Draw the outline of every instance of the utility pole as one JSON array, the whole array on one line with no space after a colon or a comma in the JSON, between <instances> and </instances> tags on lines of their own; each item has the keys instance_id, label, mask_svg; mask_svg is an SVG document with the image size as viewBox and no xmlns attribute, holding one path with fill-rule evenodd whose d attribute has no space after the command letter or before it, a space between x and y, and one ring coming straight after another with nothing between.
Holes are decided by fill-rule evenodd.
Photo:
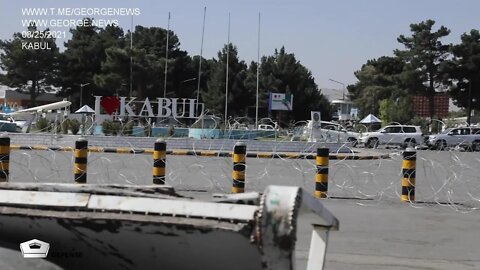
<instances>
[{"instance_id":1,"label":"utility pole","mask_svg":"<svg viewBox=\"0 0 480 270\"><path fill-rule=\"evenodd\" d=\"M470 127L471 121L472 103L472 96L471 98L472 92L472 87L473 81L471 78L469 81L468 104L467 113L468 111L467 118L467 122Z\"/></svg>"}]
</instances>

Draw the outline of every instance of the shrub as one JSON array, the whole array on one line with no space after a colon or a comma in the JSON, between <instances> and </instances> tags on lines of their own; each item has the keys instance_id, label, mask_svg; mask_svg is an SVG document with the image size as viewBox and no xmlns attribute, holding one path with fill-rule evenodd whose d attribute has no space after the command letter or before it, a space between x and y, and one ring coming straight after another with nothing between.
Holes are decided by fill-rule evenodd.
<instances>
[{"instance_id":1,"label":"shrub","mask_svg":"<svg viewBox=\"0 0 480 270\"><path fill-rule=\"evenodd\" d=\"M36 127L39 131L44 132L48 132L50 127L50 124L48 120L44 118L39 118L36 123Z\"/></svg>"},{"instance_id":2,"label":"shrub","mask_svg":"<svg viewBox=\"0 0 480 270\"><path fill-rule=\"evenodd\" d=\"M102 131L105 135L109 135L112 134L112 130L111 125L112 125L112 121L108 120L104 120L106 121L103 121L102 126Z\"/></svg>"},{"instance_id":3,"label":"shrub","mask_svg":"<svg viewBox=\"0 0 480 270\"><path fill-rule=\"evenodd\" d=\"M119 122L114 121L111 123L111 127L112 135L116 135L119 134L122 128L122 124Z\"/></svg>"},{"instance_id":4,"label":"shrub","mask_svg":"<svg viewBox=\"0 0 480 270\"><path fill-rule=\"evenodd\" d=\"M69 120L68 125L69 129L71 130L73 135L76 135L79 131L81 123L76 119L71 119L73 120Z\"/></svg>"},{"instance_id":5,"label":"shrub","mask_svg":"<svg viewBox=\"0 0 480 270\"><path fill-rule=\"evenodd\" d=\"M61 125L61 130L62 134L68 134L68 131L70 123L70 119L63 119L65 120L61 123L60 127Z\"/></svg>"},{"instance_id":6,"label":"shrub","mask_svg":"<svg viewBox=\"0 0 480 270\"><path fill-rule=\"evenodd\" d=\"M169 125L168 129L167 130L167 134L169 137L173 137L174 133L175 133L175 129L173 125Z\"/></svg>"},{"instance_id":7,"label":"shrub","mask_svg":"<svg viewBox=\"0 0 480 270\"><path fill-rule=\"evenodd\" d=\"M144 127L144 134L146 137L150 137L151 133L151 127L147 122Z\"/></svg>"},{"instance_id":8,"label":"shrub","mask_svg":"<svg viewBox=\"0 0 480 270\"><path fill-rule=\"evenodd\" d=\"M124 126L122 132L123 135L132 135L133 131L134 122L132 121L128 121Z\"/></svg>"},{"instance_id":9,"label":"shrub","mask_svg":"<svg viewBox=\"0 0 480 270\"><path fill-rule=\"evenodd\" d=\"M54 122L52 124L54 129L56 126L56 133L60 133L62 130L62 123L59 121Z\"/></svg>"}]
</instances>

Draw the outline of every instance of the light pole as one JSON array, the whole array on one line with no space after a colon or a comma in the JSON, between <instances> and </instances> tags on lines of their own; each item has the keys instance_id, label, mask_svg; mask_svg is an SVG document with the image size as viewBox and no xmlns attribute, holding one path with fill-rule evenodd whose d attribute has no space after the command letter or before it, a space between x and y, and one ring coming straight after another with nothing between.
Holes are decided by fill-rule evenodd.
<instances>
[{"instance_id":1,"label":"light pole","mask_svg":"<svg viewBox=\"0 0 480 270\"><path fill-rule=\"evenodd\" d=\"M197 90L197 94L196 98L197 102L196 107L196 111L198 111L198 106L200 95L201 76L202 74L201 70L203 53L203 47L205 30L205 26L206 10L206 5L204 8L203 21L202 32L201 45L199 59L198 81Z\"/></svg>"},{"instance_id":2,"label":"light pole","mask_svg":"<svg viewBox=\"0 0 480 270\"><path fill-rule=\"evenodd\" d=\"M329 79L329 80L338 84L341 84L343 86L342 95L342 100L346 99L345 98L345 94L344 96L345 92L345 84L341 82L331 79Z\"/></svg>"},{"instance_id":3,"label":"light pole","mask_svg":"<svg viewBox=\"0 0 480 270\"><path fill-rule=\"evenodd\" d=\"M467 115L467 122L470 127L471 121L472 103L472 88L473 80L470 79L469 82L468 102Z\"/></svg>"},{"instance_id":4,"label":"light pole","mask_svg":"<svg viewBox=\"0 0 480 270\"><path fill-rule=\"evenodd\" d=\"M191 79L187 79L180 82L180 83L184 84L183 83L196 80L198 78L189 78Z\"/></svg>"},{"instance_id":5,"label":"light pole","mask_svg":"<svg viewBox=\"0 0 480 270\"><path fill-rule=\"evenodd\" d=\"M229 73L229 58L230 38L230 14L229 12L228 23L228 33L227 46L226 65L226 72L225 99L225 113L224 111L225 119L225 125L227 124L228 106L228 90L229 90L228 86L229 78L228 79Z\"/></svg>"},{"instance_id":6,"label":"light pole","mask_svg":"<svg viewBox=\"0 0 480 270\"><path fill-rule=\"evenodd\" d=\"M80 108L83 104L83 87L89 85L90 85L90 83L86 83L84 84L80 84L81 89L80 94Z\"/></svg>"},{"instance_id":7,"label":"light pole","mask_svg":"<svg viewBox=\"0 0 480 270\"><path fill-rule=\"evenodd\" d=\"M169 38L170 20L170 11L168 14L168 15L167 33L166 42L166 56L164 74L164 89L163 98L166 98L167 80L168 58L169 42Z\"/></svg>"}]
</instances>

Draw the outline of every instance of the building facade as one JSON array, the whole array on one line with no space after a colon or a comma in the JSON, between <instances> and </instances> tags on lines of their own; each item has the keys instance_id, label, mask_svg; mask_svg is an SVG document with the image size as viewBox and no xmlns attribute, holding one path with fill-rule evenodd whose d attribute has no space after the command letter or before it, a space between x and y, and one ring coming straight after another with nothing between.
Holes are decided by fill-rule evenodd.
<instances>
[{"instance_id":1,"label":"building facade","mask_svg":"<svg viewBox=\"0 0 480 270\"><path fill-rule=\"evenodd\" d=\"M449 110L449 98L448 93L444 92L436 92L434 98L434 116L441 118L447 118ZM427 118L430 117L430 106L428 97L416 95L412 97L413 107L414 112L417 117Z\"/></svg>"}]
</instances>

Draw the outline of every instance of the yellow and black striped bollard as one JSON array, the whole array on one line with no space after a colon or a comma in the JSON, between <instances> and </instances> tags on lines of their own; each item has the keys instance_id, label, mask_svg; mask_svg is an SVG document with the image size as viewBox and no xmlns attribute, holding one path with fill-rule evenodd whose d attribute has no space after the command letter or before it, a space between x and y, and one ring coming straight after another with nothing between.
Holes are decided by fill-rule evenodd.
<instances>
[{"instance_id":1,"label":"yellow and black striped bollard","mask_svg":"<svg viewBox=\"0 0 480 270\"><path fill-rule=\"evenodd\" d=\"M329 155L329 148L317 148L316 164L316 168L315 189L315 198L326 198L328 190L328 177Z\"/></svg>"},{"instance_id":2,"label":"yellow and black striped bollard","mask_svg":"<svg viewBox=\"0 0 480 270\"><path fill-rule=\"evenodd\" d=\"M166 142L162 139L157 139L154 145L153 160L153 183L161 185L165 184L165 179L166 179L165 175L166 171L165 166L166 168Z\"/></svg>"},{"instance_id":3,"label":"yellow and black striped bollard","mask_svg":"<svg viewBox=\"0 0 480 270\"><path fill-rule=\"evenodd\" d=\"M415 201L415 189L416 167L416 151L408 149L406 149L403 153L402 174L403 178L402 179L402 189L401 200L404 202L411 202Z\"/></svg>"},{"instance_id":4,"label":"yellow and black striped bollard","mask_svg":"<svg viewBox=\"0 0 480 270\"><path fill-rule=\"evenodd\" d=\"M75 150L74 155L75 159L74 170L74 179L76 183L82 184L87 182L87 167L88 145L88 141L84 139L80 139L75 142Z\"/></svg>"},{"instance_id":5,"label":"yellow and black striped bollard","mask_svg":"<svg viewBox=\"0 0 480 270\"><path fill-rule=\"evenodd\" d=\"M9 166L10 146L10 138L8 137L0 137L0 182L8 182L9 172Z\"/></svg>"},{"instance_id":6,"label":"yellow and black striped bollard","mask_svg":"<svg viewBox=\"0 0 480 270\"><path fill-rule=\"evenodd\" d=\"M246 145L240 142L235 144L233 154L233 169L232 176L233 180L232 193L244 193L245 189L245 184L246 150Z\"/></svg>"}]
</instances>

